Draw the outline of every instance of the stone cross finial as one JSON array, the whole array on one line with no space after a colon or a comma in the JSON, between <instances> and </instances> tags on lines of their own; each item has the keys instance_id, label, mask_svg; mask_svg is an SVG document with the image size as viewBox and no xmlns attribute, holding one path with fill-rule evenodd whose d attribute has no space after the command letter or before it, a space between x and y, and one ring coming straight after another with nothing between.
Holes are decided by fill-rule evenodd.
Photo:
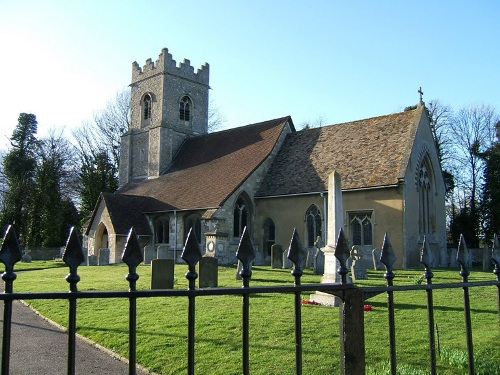
<instances>
[{"instance_id":1,"label":"stone cross finial","mask_svg":"<svg viewBox=\"0 0 500 375\"><path fill-rule=\"evenodd\" d=\"M424 94L421 87L420 86L418 92L420 95L419 103L422 104L423 104L423 94Z\"/></svg>"}]
</instances>

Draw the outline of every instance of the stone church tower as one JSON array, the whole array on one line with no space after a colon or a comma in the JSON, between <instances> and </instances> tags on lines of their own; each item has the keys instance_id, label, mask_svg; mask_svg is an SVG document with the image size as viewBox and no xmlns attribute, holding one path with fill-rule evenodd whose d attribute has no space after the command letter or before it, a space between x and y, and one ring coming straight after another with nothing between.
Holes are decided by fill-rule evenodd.
<instances>
[{"instance_id":1,"label":"stone church tower","mask_svg":"<svg viewBox=\"0 0 500 375\"><path fill-rule=\"evenodd\" d=\"M120 187L133 179L155 178L165 172L182 142L188 137L207 133L208 119L209 65L205 64L195 73L190 61L185 59L179 66L165 47L154 64L149 58L142 70L136 61L132 65L131 102L131 121L129 130L122 136L121 145L121 155L119 175L119 181Z\"/></svg>"}]
</instances>

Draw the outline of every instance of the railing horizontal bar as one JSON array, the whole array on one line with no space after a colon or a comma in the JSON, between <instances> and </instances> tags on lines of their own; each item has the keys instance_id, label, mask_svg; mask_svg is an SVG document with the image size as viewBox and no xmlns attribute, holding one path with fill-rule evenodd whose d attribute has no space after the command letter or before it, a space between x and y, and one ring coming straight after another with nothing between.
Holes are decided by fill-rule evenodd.
<instances>
[{"instance_id":1,"label":"railing horizontal bar","mask_svg":"<svg viewBox=\"0 0 500 375\"><path fill-rule=\"evenodd\" d=\"M268 293L289 293L311 291L318 291L327 292L340 297L343 291L355 288L359 288L364 292L372 292L381 293L389 291L401 291L418 290L441 289L470 287L487 286L500 286L500 281L492 280L490 281L480 281L464 283L462 282L425 285L386 286L358 287L353 284L306 284L298 286L260 286L244 288L235 287L227 288L211 288L191 290L164 289L128 291L129 290L115 291L80 291L76 292L77 298L107 298L134 297L139 298L143 297L188 296L238 295L240 296L244 295ZM6 293L0 294L0 300L17 300L21 299L25 300L36 299L69 299L71 295L67 292L24 292L22 293Z\"/></svg>"}]
</instances>

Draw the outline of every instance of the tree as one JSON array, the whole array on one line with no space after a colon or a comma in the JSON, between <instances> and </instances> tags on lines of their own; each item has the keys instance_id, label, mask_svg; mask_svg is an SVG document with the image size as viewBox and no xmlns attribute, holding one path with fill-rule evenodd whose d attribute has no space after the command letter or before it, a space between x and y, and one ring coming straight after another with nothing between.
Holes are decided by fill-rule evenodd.
<instances>
[{"instance_id":1,"label":"tree","mask_svg":"<svg viewBox=\"0 0 500 375\"><path fill-rule=\"evenodd\" d=\"M75 174L73 158L73 149L68 141L60 134L56 135L52 132L48 137L40 141L37 154L37 163L34 176L34 188L28 215L28 222L26 244L32 246L39 246L56 247L64 244L69 228L78 223L78 219L74 214L74 206L70 198L75 179Z\"/></svg>"},{"instance_id":2,"label":"tree","mask_svg":"<svg viewBox=\"0 0 500 375\"><path fill-rule=\"evenodd\" d=\"M213 132L219 130L223 126L226 121L225 117L221 112L218 106L216 106L216 105L212 99L211 99L209 103L208 114L208 132Z\"/></svg>"},{"instance_id":3,"label":"tree","mask_svg":"<svg viewBox=\"0 0 500 375\"><path fill-rule=\"evenodd\" d=\"M76 146L79 169L80 171L78 175L80 184L79 192L80 212L82 224L87 221L101 192L114 192L118 187L118 176L120 157L120 148L121 136L128 130L130 123L129 117L130 103L130 90L126 90L117 93L114 101L110 101L104 109L94 115L93 121L85 123L77 130L73 134L76 140Z\"/></svg>"},{"instance_id":4,"label":"tree","mask_svg":"<svg viewBox=\"0 0 500 375\"><path fill-rule=\"evenodd\" d=\"M11 146L10 150L3 159L3 165L4 183L6 187L3 197L3 202L2 211L0 215L0 222L2 226L9 224L13 224L18 235L22 239L26 233L27 212L34 187L34 176L36 165L35 155L39 145L36 136L38 123L34 114L21 113L18 119L18 123L10 139Z\"/></svg>"},{"instance_id":5,"label":"tree","mask_svg":"<svg viewBox=\"0 0 500 375\"><path fill-rule=\"evenodd\" d=\"M494 234L500 234L500 122L496 123L497 135L497 140L482 156L485 161L483 194L482 209L484 222L485 240L491 240Z\"/></svg>"},{"instance_id":6,"label":"tree","mask_svg":"<svg viewBox=\"0 0 500 375\"><path fill-rule=\"evenodd\" d=\"M485 161L481 156L491 145L494 140L495 130L495 125L498 121L498 115L492 107L485 105L470 105L459 110L453 118L449 125L449 134L453 140L450 159L454 169L454 174L457 191L454 196L458 204L458 212L463 215L467 214L467 222L474 230L469 232L469 238L465 238L470 246L479 246L479 240L482 230L479 207L481 199L481 190Z\"/></svg>"}]
</instances>

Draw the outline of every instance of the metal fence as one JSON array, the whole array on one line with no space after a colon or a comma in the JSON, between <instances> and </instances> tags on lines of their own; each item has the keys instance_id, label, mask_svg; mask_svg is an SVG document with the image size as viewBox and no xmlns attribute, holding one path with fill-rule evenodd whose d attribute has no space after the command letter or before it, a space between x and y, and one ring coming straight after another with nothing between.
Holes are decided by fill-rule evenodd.
<instances>
[{"instance_id":1,"label":"metal fence","mask_svg":"<svg viewBox=\"0 0 500 375\"><path fill-rule=\"evenodd\" d=\"M181 296L188 298L188 343L187 368L190 375L195 373L195 340L196 298L200 296L213 296L242 295L242 355L241 359L242 373L246 375L250 373L249 362L249 307L251 295L266 293L294 293L295 327L295 374L302 374L301 294L306 291L317 291L329 293L339 298L340 324L340 368L343 375L365 375L364 306L365 300L381 293L387 293L388 318L390 353L390 373L396 375L396 349L393 294L397 291L425 290L427 295L428 331L431 374L436 374L436 350L435 346L433 290L462 288L468 355L468 370L470 375L474 374L473 346L469 294L469 288L485 286L497 286L499 296L498 309L500 326L500 246L495 236L492 257L496 280L475 282L468 282L470 272L466 267L470 254L462 237L458 248L457 259L460 264L462 282L432 284L431 252L425 238L421 251L421 262L425 268L424 275L425 285L393 286L395 255L387 235L385 236L380 259L386 268L385 274L386 286L360 287L347 282L347 263L350 253L343 231L341 231L334 251L339 265L340 283L301 285L302 265L306 255L296 231L294 231L287 255L293 264L294 285L250 287L250 281L252 273L251 267L255 254L246 227L242 235L236 255L243 267L240 272L243 288L221 288L195 289L195 282L199 274L194 270L202 255L194 232L190 231L181 257L188 265L186 276L189 282L188 290L136 290L136 282L139 277L135 270L143 261L143 256L135 231L131 229L121 258L128 266L129 272L126 277L129 284L129 291L77 291L77 285L80 279L77 270L85 259L76 231L72 229L62 258L71 270L66 278L70 292L30 293L13 293L13 284L16 277L13 266L23 257L13 227L8 227L0 252L0 261L5 264L5 272L1 274L5 284L5 291L0 297L4 302L4 311L1 374L9 374L12 313L13 300L50 299L67 299L69 304L67 374L75 374L75 360L77 300L87 298L125 298L129 300L129 374L136 374L136 303L138 298Z\"/></svg>"}]
</instances>

